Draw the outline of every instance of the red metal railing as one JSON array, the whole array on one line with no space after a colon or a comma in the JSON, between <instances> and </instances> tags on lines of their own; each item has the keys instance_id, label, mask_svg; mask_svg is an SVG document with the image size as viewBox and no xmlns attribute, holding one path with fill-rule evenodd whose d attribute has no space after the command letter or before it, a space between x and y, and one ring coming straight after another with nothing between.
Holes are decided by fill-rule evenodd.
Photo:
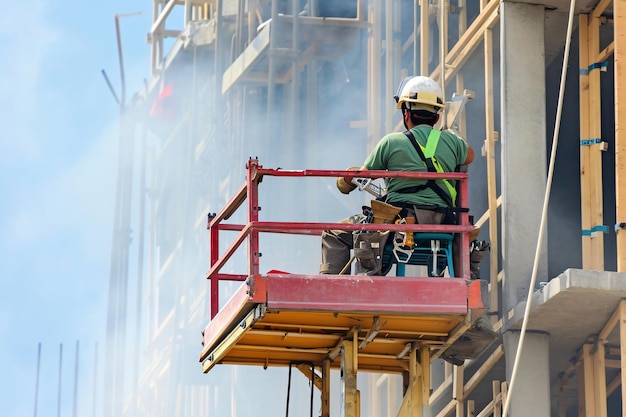
<instances>
[{"instance_id":1,"label":"red metal railing","mask_svg":"<svg viewBox=\"0 0 626 417\"><path fill-rule=\"evenodd\" d=\"M468 211L461 211L457 216L459 224L455 225L433 224L368 224L289 222L259 222L258 187L263 176L290 177L332 177L387 178L450 179L458 181L459 189L456 204L460 207L468 207L468 174L456 172L452 173L369 171L321 170L288 170L263 168L256 159L250 159L247 164L247 180L220 212L209 216L210 250L211 266L206 278L211 280L211 319L217 314L219 303L219 280L243 281L252 276L259 275L259 232L312 235L320 235L323 230L368 231L379 231L383 230L398 231L456 233L460 235L462 248L469 248L469 233L473 228L469 221ZM221 269L247 238L248 245L247 275L219 273ZM223 220L228 220L247 199L247 224L223 224ZM461 251L460 267L456 274L458 278L469 279L470 269L469 250ZM220 257L219 244L219 231L239 231L236 237Z\"/></svg>"}]
</instances>

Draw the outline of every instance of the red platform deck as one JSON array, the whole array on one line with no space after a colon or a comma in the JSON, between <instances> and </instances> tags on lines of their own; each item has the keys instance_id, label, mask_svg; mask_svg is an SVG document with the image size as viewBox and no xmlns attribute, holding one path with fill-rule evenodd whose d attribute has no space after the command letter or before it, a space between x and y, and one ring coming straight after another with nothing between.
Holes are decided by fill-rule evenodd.
<instances>
[{"instance_id":1,"label":"red platform deck","mask_svg":"<svg viewBox=\"0 0 626 417\"><path fill-rule=\"evenodd\" d=\"M486 282L444 278L415 278L359 276L312 276L285 274L269 274L248 279L203 331L203 348L200 358L205 373L218 363L259 365L263 366L285 366L291 363L320 363L330 357L332 367L339 367L338 349L343 339L349 338L358 342L358 369L362 371L401 372L408 367L408 350L417 344L431 348L433 359L437 357L457 339L468 327L472 311L482 313L485 307L482 298L486 292Z\"/></svg>"}]
</instances>

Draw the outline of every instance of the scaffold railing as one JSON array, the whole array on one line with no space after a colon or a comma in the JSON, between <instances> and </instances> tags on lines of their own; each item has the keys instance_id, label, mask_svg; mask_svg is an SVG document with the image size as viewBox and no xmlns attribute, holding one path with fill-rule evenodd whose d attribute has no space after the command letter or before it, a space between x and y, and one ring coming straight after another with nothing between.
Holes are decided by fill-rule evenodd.
<instances>
[{"instance_id":1,"label":"scaffold railing","mask_svg":"<svg viewBox=\"0 0 626 417\"><path fill-rule=\"evenodd\" d=\"M210 291L211 319L217 314L219 305L219 282L223 280L230 281L244 281L250 277L260 275L259 260L260 256L259 233L276 233L302 235L320 235L324 230L367 231L451 233L459 235L458 243L463 248L470 248L469 234L474 228L469 219L468 210L460 210L457 215L457 224L415 224L345 223L291 222L259 221L259 185L264 176L285 177L310 177L381 178L410 178L426 180L448 179L457 181L457 208L468 208L468 174L464 172L435 173L431 172L404 172L371 170L363 171L333 170L292 170L264 168L257 159L249 159L246 165L247 173L245 182L232 197L220 212L208 214L208 228L210 236L210 268L206 276L210 281ZM247 242L247 274L237 274L221 273L222 269L244 242ZM461 279L470 279L470 259L469 250L460 251L459 266L455 277ZM224 223L247 201L247 224ZM239 232L227 248L220 254L220 231L232 231Z\"/></svg>"}]
</instances>

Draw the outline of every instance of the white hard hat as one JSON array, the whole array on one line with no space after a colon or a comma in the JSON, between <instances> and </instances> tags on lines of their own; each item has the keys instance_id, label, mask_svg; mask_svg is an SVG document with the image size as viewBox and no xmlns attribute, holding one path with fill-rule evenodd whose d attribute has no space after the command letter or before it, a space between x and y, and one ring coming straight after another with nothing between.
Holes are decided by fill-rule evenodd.
<instances>
[{"instance_id":1,"label":"white hard hat","mask_svg":"<svg viewBox=\"0 0 626 417\"><path fill-rule=\"evenodd\" d=\"M401 83L394 98L397 104L397 108L406 108L410 110L427 110L436 113L441 109L445 107L442 90L436 82L429 77L421 76L406 77Z\"/></svg>"}]
</instances>

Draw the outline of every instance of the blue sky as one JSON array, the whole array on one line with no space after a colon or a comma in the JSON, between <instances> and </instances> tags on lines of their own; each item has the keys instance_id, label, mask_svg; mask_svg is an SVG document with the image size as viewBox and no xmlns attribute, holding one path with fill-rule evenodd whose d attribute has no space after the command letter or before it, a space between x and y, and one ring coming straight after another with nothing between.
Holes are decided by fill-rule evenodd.
<instances>
[{"instance_id":1,"label":"blue sky","mask_svg":"<svg viewBox=\"0 0 626 417\"><path fill-rule=\"evenodd\" d=\"M120 19L125 62L128 98L149 75L150 50L146 37L152 18L152 1L131 2L116 0L101 2L23 0L4 4L0 20L0 91L2 99L0 146L0 354L0 415L8 417L34 416L38 344L42 345L37 416L57 416L60 363L61 367L61 415L71 417L77 340L80 345L78 367L79 394L78 415L91 415L91 403L87 397L94 386L90 378L97 347L100 362L104 355L104 338L118 150L117 122L119 109L101 74L104 68L119 95L120 83L115 26L115 14L143 12L139 15Z\"/></svg>"}]
</instances>

